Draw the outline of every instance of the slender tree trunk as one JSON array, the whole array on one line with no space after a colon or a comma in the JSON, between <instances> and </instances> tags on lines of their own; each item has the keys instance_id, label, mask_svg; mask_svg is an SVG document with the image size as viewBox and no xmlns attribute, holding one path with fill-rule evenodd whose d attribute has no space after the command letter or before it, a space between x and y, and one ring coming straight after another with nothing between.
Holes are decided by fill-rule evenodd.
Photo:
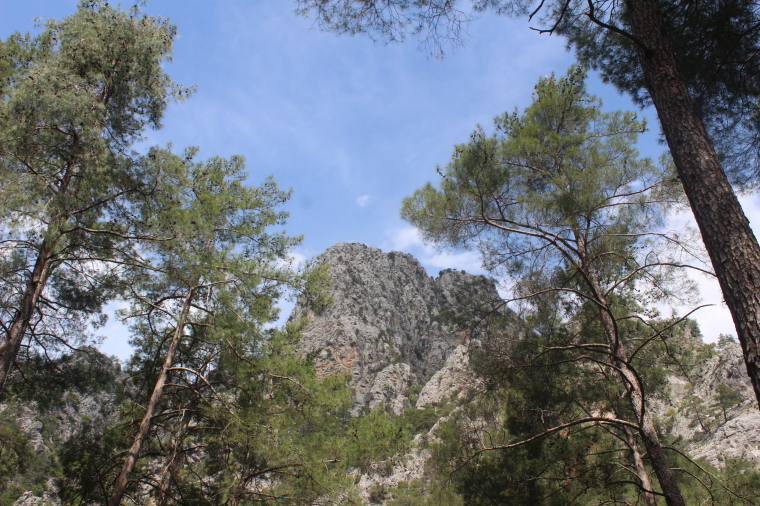
<instances>
[{"instance_id":1,"label":"slender tree trunk","mask_svg":"<svg viewBox=\"0 0 760 506\"><path fill-rule=\"evenodd\" d=\"M600 309L601 318L610 348L615 350L613 362L628 391L631 406L636 417L639 431L647 451L648 456L669 506L682 506L686 505L676 481L654 425L650 412L647 408L642 389L637 376L629 365L624 347L620 341L614 321L608 309L605 307ZM592 280L596 280L592 272ZM601 299L601 303L607 304Z\"/></svg>"},{"instance_id":2,"label":"slender tree trunk","mask_svg":"<svg viewBox=\"0 0 760 506\"><path fill-rule=\"evenodd\" d=\"M38 254L31 276L27 282L21 300L6 338L0 345L0 399L3 395L12 365L18 353L40 297L45 287L47 280L54 269L53 254L55 240L46 238L43 242Z\"/></svg>"},{"instance_id":3,"label":"slender tree trunk","mask_svg":"<svg viewBox=\"0 0 760 506\"><path fill-rule=\"evenodd\" d=\"M760 259L760 246L720 164L719 160L705 127L694 106L693 99L681 74L673 51L664 28L656 0L630 0L626 2L630 18L630 31L643 47L639 47L640 62L649 91L681 180L721 287L725 301L731 313L742 348L746 366L757 398L760 405Z\"/></svg>"},{"instance_id":4,"label":"slender tree trunk","mask_svg":"<svg viewBox=\"0 0 760 506\"><path fill-rule=\"evenodd\" d=\"M55 252L63 236L61 229L69 215L63 214L54 215L49 221L45 236L40 247L31 276L27 282L19 305L5 340L0 345L0 399L3 396L11 367L17 356L40 297L51 274L56 268ZM80 139L78 135L74 134L71 150L72 154L67 161L66 169L60 182L59 195L64 201L71 200L78 192L81 182L78 172L77 164L78 158L77 152L80 146Z\"/></svg>"},{"instance_id":5,"label":"slender tree trunk","mask_svg":"<svg viewBox=\"0 0 760 506\"><path fill-rule=\"evenodd\" d=\"M589 263L585 239L576 226L574 231L583 277L595 300L599 307L599 313L606 340L610 349L611 361L628 392L631 407L634 413L641 437L647 450L648 457L657 477L668 506L686 506L661 443L645 401L643 389L635 372L629 364L625 347L617 328L617 324L608 306L596 272Z\"/></svg>"},{"instance_id":6,"label":"slender tree trunk","mask_svg":"<svg viewBox=\"0 0 760 506\"><path fill-rule=\"evenodd\" d=\"M635 469L643 490L644 498L648 506L657 506L651 482L639 449L633 432L630 427L626 426L624 430L626 434L627 444L631 450Z\"/></svg>"},{"instance_id":7,"label":"slender tree trunk","mask_svg":"<svg viewBox=\"0 0 760 506\"><path fill-rule=\"evenodd\" d=\"M636 374L629 365L624 347L619 338L614 320L608 309L604 307L600 309L600 314L610 348L614 350L614 364L628 391L631 406L636 417L639 431L647 451L648 456L669 506L682 506L686 505L676 481L654 425L651 415L646 405L641 385ZM590 277L598 286L598 282L592 272ZM606 302L603 298L599 301L606 306Z\"/></svg>"},{"instance_id":8,"label":"slender tree trunk","mask_svg":"<svg viewBox=\"0 0 760 506\"><path fill-rule=\"evenodd\" d=\"M619 341L615 324L607 308L599 308L605 332L610 348L616 349L614 356L614 364L617 368L618 373L628 390L628 394L639 431L646 447L648 456L658 480L668 506L686 506L667 457L661 443L645 401L643 392L637 376L628 363L624 347Z\"/></svg>"},{"instance_id":9,"label":"slender tree trunk","mask_svg":"<svg viewBox=\"0 0 760 506\"><path fill-rule=\"evenodd\" d=\"M238 506L246 492L247 480L248 480L249 466L247 459L246 458L246 463L241 473L241 476L237 486L233 497L230 503L231 506Z\"/></svg>"},{"instance_id":10,"label":"slender tree trunk","mask_svg":"<svg viewBox=\"0 0 760 506\"><path fill-rule=\"evenodd\" d=\"M168 373L172 365L175 353L184 331L185 323L191 307L194 289L190 288L183 302L183 306L161 369L137 433L128 452L120 474L117 478L114 490L108 502L108 506L116 506L120 504L128 484L129 477L137 461L142 444L150 429L152 419L157 405L161 397Z\"/></svg>"}]
</instances>

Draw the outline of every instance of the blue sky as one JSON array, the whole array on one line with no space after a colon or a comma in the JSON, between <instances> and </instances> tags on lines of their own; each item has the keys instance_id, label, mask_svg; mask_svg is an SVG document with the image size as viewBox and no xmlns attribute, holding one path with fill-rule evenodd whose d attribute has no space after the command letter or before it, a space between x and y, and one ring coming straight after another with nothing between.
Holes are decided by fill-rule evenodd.
<instances>
[{"instance_id":1,"label":"blue sky","mask_svg":"<svg viewBox=\"0 0 760 506\"><path fill-rule=\"evenodd\" d=\"M197 93L186 102L171 105L161 130L149 133L149 145L172 143L176 151L188 146L200 146L200 157L245 155L252 185L272 174L281 186L294 189L287 232L305 237L297 256L312 257L338 242L358 241L387 251L398 250L414 254L432 275L447 267L479 271L478 256L471 252L441 253L423 245L415 231L398 218L401 200L428 181L436 181L435 166L447 164L455 144L465 142L477 123L489 128L495 115L530 105L532 89L540 75L563 74L574 60L565 49L563 39L530 31L527 20L486 15L470 24L468 42L440 59L429 58L412 39L405 44L382 45L363 37L339 36L317 30L312 20L294 15L294 3L288 0L223 0L212 2L196 0L149 0L143 11L169 18L180 29L173 62L166 67L176 82L198 86ZM57 19L75 12L77 0L0 0L0 36L33 29L33 18ZM726 309L718 307L700 311L697 317L708 340L716 340L718 333L735 333ZM607 109L634 109L627 99L592 77L588 88L603 98ZM657 141L657 123L652 111L645 111L652 130L642 141L640 149L651 157L665 150ZM700 281L705 301L720 304L718 285ZM123 336L112 326L109 352L124 356ZM742 199L749 216L760 220L756 197Z\"/></svg>"}]
</instances>

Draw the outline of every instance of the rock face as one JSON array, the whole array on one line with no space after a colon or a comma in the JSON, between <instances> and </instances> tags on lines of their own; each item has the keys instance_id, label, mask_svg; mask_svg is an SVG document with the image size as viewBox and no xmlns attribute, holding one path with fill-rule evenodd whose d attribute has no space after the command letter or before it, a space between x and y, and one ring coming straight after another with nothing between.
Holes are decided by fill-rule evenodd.
<instances>
[{"instance_id":1,"label":"rock face","mask_svg":"<svg viewBox=\"0 0 760 506\"><path fill-rule=\"evenodd\" d=\"M674 439L680 439L686 443L686 448L694 458L705 458L714 465L719 465L727 458L745 458L760 462L760 416L751 384L747 375L739 343L734 342L725 344L691 373L691 382L681 378L669 378L670 390L667 399L654 401L655 414L664 422L666 432ZM736 398L724 411L718 405L720 384L736 393Z\"/></svg>"},{"instance_id":2,"label":"rock face","mask_svg":"<svg viewBox=\"0 0 760 506\"><path fill-rule=\"evenodd\" d=\"M408 254L396 252L384 253L378 249L352 243L343 243L332 247L319 257L318 262L329 266L333 285L331 292L334 303L319 316L300 305L296 306L290 319L307 318L308 324L301 341L303 352L317 354L317 366L320 374L351 373L354 391L355 413L387 403L398 414L411 405L406 392L411 387L425 384L442 365L456 347L469 340L468 316L462 310L473 303L485 311L499 300L492 280L460 271L444 270L437 279L430 277L416 259Z\"/></svg>"},{"instance_id":3,"label":"rock face","mask_svg":"<svg viewBox=\"0 0 760 506\"><path fill-rule=\"evenodd\" d=\"M480 388L482 383L472 371L469 366L468 345L463 344L458 346L450 355L441 369L434 374L421 390L415 406L418 409L441 404L452 398Z\"/></svg>"}]
</instances>

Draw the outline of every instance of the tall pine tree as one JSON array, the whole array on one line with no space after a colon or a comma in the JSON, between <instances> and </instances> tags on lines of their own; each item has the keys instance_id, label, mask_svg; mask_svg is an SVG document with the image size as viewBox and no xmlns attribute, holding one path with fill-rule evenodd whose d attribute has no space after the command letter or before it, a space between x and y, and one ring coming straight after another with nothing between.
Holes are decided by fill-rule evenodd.
<instances>
[{"instance_id":1,"label":"tall pine tree","mask_svg":"<svg viewBox=\"0 0 760 506\"><path fill-rule=\"evenodd\" d=\"M559 366L565 361L593 369L617 387L597 388L597 407L586 411L571 409L540 430L547 435L577 426L614 426L630 444L631 464L649 505L653 503L652 488L642 455L653 470L669 505L685 503L648 406L649 386L640 374L638 362L661 332L655 328L635 333L628 322L645 319L646 303L685 295L675 268L684 266L667 251L674 247L679 256L690 254L687 246L656 228L662 225L669 209L681 199L677 182L666 159L659 164L640 158L632 143L645 126L631 113L603 113L599 101L585 92L584 73L576 68L560 79L544 78L537 84L533 104L522 113L505 114L496 120L499 133L492 137L477 129L467 145L457 146L438 189L429 184L404 201L402 216L420 229L427 240L452 247L478 245L488 268L516 280L514 299L537 309L547 303L557 314L543 323L547 330L538 334L547 341L535 346L535 355ZM551 322L559 320L571 328L563 332L551 332ZM640 451L631 430L646 449ZM616 390L619 396L607 400L606 395ZM643 289L647 297L636 296Z\"/></svg>"},{"instance_id":2,"label":"tall pine tree","mask_svg":"<svg viewBox=\"0 0 760 506\"><path fill-rule=\"evenodd\" d=\"M116 263L106 267L106 262L123 260L131 255L137 239L142 239L136 229L131 209L135 202L150 197L156 175L144 172L130 146L141 137L147 127L157 128L169 100L183 96L189 91L174 84L161 67L170 57L176 28L161 19L118 11L101 2L83 2L75 14L59 22L51 21L36 39L16 34L0 45L5 58L0 73L0 183L0 242L3 252L0 268L3 281L0 310L0 396L20 349L63 347L101 317L100 309L117 288Z\"/></svg>"}]
</instances>

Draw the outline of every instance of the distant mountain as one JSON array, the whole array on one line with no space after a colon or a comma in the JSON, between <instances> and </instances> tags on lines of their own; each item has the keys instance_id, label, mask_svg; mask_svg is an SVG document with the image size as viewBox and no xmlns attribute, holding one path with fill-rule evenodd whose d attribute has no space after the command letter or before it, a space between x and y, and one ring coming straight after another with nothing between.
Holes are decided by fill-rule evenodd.
<instances>
[{"instance_id":1,"label":"distant mountain","mask_svg":"<svg viewBox=\"0 0 760 506\"><path fill-rule=\"evenodd\" d=\"M501 303L493 281L485 277L454 270L442 270L437 278L430 277L417 260L409 254L397 252L384 253L378 249L355 243L341 243L330 248L318 258L318 263L328 265L333 285L330 291L334 302L319 316L297 304L290 319L308 318L309 325L303 333L301 345L303 351L316 354L318 371L322 374L351 372L356 414L363 408L373 409L385 403L396 415L413 406L406 391L425 384L441 367L457 346L468 342L479 316L497 308Z\"/></svg>"}]
</instances>

